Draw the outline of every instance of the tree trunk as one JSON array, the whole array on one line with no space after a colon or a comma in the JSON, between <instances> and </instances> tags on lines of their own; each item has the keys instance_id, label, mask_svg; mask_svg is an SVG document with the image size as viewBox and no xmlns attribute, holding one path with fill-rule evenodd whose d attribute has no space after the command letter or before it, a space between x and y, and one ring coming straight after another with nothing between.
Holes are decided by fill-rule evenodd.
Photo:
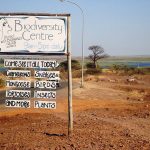
<instances>
[{"instance_id":1,"label":"tree trunk","mask_svg":"<svg viewBox=\"0 0 150 150\"><path fill-rule=\"evenodd\" d=\"M94 67L96 70L96 60L94 59L93 63L94 61Z\"/></svg>"}]
</instances>

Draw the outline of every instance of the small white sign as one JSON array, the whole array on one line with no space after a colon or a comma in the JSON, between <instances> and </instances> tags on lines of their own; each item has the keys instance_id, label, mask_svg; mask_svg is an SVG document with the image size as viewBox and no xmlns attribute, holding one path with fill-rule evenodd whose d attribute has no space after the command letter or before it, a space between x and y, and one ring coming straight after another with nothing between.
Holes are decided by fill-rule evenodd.
<instances>
[{"instance_id":1,"label":"small white sign","mask_svg":"<svg viewBox=\"0 0 150 150\"><path fill-rule=\"evenodd\" d=\"M31 82L30 81L18 80L6 80L6 87L10 87L23 88L30 88L31 86Z\"/></svg>"},{"instance_id":2,"label":"small white sign","mask_svg":"<svg viewBox=\"0 0 150 150\"><path fill-rule=\"evenodd\" d=\"M24 108L30 108L30 100L6 100L5 103L6 108L7 107L11 107Z\"/></svg>"},{"instance_id":3,"label":"small white sign","mask_svg":"<svg viewBox=\"0 0 150 150\"><path fill-rule=\"evenodd\" d=\"M15 98L30 98L31 96L31 91L29 90L6 90L6 97Z\"/></svg>"},{"instance_id":4,"label":"small white sign","mask_svg":"<svg viewBox=\"0 0 150 150\"><path fill-rule=\"evenodd\" d=\"M34 108L39 108L52 109L56 109L56 102L50 101L34 101Z\"/></svg>"},{"instance_id":5,"label":"small white sign","mask_svg":"<svg viewBox=\"0 0 150 150\"><path fill-rule=\"evenodd\" d=\"M34 91L34 96L35 98L39 98L52 99L56 99L56 91Z\"/></svg>"},{"instance_id":6,"label":"small white sign","mask_svg":"<svg viewBox=\"0 0 150 150\"><path fill-rule=\"evenodd\" d=\"M53 60L29 60L13 59L4 59L4 67L13 68L48 68L52 69L50 68L55 68L59 66L59 63L57 61Z\"/></svg>"},{"instance_id":7,"label":"small white sign","mask_svg":"<svg viewBox=\"0 0 150 150\"><path fill-rule=\"evenodd\" d=\"M35 75L34 73L35 78L48 78L50 80L59 80L60 79L59 76L60 72L58 71L35 71Z\"/></svg>"},{"instance_id":8,"label":"small white sign","mask_svg":"<svg viewBox=\"0 0 150 150\"><path fill-rule=\"evenodd\" d=\"M7 76L10 77L31 77L31 72L27 70L8 70L7 72Z\"/></svg>"},{"instance_id":9,"label":"small white sign","mask_svg":"<svg viewBox=\"0 0 150 150\"><path fill-rule=\"evenodd\" d=\"M56 89L56 82L54 81L35 81L34 84L34 88L43 88L52 89Z\"/></svg>"}]
</instances>

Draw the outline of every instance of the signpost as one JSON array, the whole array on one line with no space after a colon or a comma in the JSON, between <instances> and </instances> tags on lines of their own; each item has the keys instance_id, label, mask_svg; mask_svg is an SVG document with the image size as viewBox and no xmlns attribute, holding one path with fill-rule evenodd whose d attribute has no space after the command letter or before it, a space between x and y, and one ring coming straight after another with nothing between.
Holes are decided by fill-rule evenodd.
<instances>
[{"instance_id":1,"label":"signpost","mask_svg":"<svg viewBox=\"0 0 150 150\"><path fill-rule=\"evenodd\" d=\"M71 63L70 40L70 14L46 14L38 13L36 14L32 13L0 13L0 55L62 55L66 55L68 62L68 134L70 134L73 129L72 99L72 82ZM56 109L56 101L48 101L49 99L54 100L56 99L56 91L57 83L60 79L59 71L54 71L52 70L59 66L58 62L54 60L40 60L8 59L4 59L4 67L11 68L35 68L40 70L34 70L34 78L36 79L34 82L34 88L37 88L34 92L34 96L37 100L34 101L34 108L51 109ZM28 79L31 75L31 70L8 70L6 74L8 78L11 78L11 80L6 80L6 86L10 88L17 88L13 89L6 90L6 98L15 98L15 100L6 99L5 103L6 107L28 108L33 107L30 103L31 93L30 89L31 87L31 83ZM17 80L21 77L28 78L25 80ZM51 71L46 71L44 70L49 68ZM22 99L24 100L17 100L17 98ZM16 78L16 80L12 80L12 78ZM44 101L39 99L46 99ZM42 70L43 67L44 71ZM44 90L49 89L51 90Z\"/></svg>"}]
</instances>

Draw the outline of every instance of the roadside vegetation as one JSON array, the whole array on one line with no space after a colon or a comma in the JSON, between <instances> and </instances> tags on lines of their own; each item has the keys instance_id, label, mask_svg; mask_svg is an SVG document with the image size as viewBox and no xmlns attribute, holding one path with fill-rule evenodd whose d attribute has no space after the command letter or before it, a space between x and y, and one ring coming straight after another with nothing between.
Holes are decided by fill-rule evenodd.
<instances>
[{"instance_id":1,"label":"roadside vegetation","mask_svg":"<svg viewBox=\"0 0 150 150\"><path fill-rule=\"evenodd\" d=\"M131 75L138 74L142 75L146 74L150 74L150 68L141 68L129 67L125 65L112 65L114 66L110 67L110 70L114 73L121 75Z\"/></svg>"},{"instance_id":2,"label":"roadside vegetation","mask_svg":"<svg viewBox=\"0 0 150 150\"><path fill-rule=\"evenodd\" d=\"M72 77L75 78L80 78L81 76L81 65L79 61L77 60L73 60L71 61L72 71ZM60 63L59 67L60 75L61 79L66 79L68 75L68 71L67 73L68 69L68 62L66 61L64 61Z\"/></svg>"}]
</instances>

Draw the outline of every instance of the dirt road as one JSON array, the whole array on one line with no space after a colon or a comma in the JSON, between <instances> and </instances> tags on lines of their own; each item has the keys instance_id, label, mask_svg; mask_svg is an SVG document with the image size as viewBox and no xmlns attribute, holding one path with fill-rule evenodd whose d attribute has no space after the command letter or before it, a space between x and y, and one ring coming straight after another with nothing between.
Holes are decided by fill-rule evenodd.
<instances>
[{"instance_id":1,"label":"dirt road","mask_svg":"<svg viewBox=\"0 0 150 150\"><path fill-rule=\"evenodd\" d=\"M150 148L150 76L137 76L137 83L126 83L126 77L117 76L119 77L103 75L105 76L93 77L88 77L86 80L84 89L79 88L79 80L74 80L73 99L74 121L74 130L71 136L68 138L67 129L67 101L65 97L66 89L62 89L59 94L60 96L57 101L57 109L53 111L37 109L39 110L31 109L26 110L10 109L8 110L1 106L0 123L0 149L3 150L63 150L79 150L110 150L114 149L119 150L149 150Z\"/></svg>"}]
</instances>

